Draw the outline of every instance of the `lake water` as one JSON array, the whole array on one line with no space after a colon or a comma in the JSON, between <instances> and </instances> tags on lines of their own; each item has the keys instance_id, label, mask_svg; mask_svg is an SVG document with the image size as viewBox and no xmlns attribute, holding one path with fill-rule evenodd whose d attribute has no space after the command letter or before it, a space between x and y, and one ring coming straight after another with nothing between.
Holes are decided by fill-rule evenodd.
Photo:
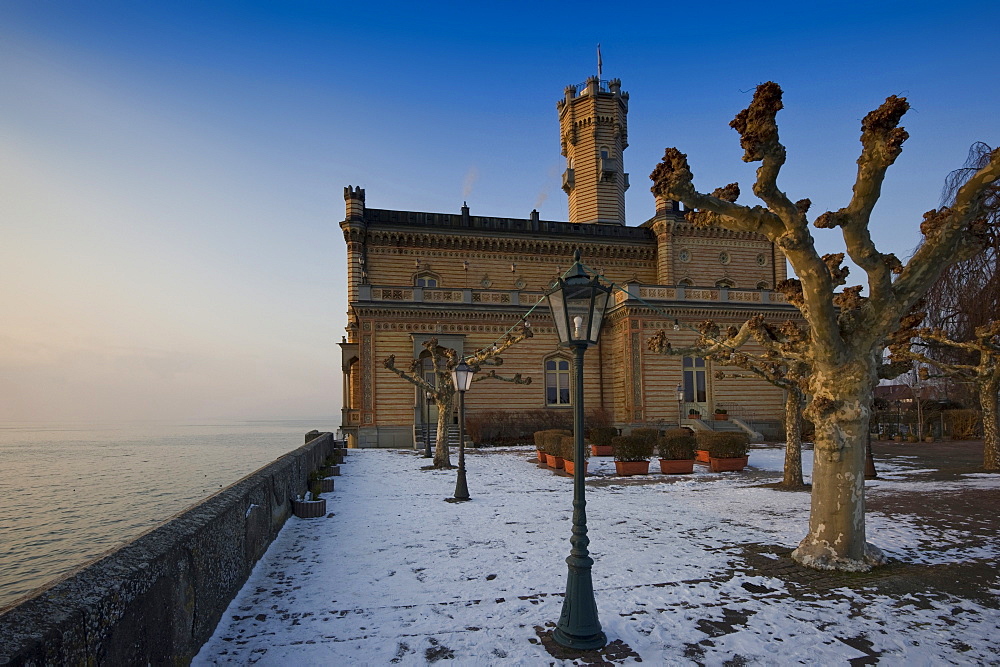
<instances>
[{"instance_id":1,"label":"lake water","mask_svg":"<svg viewBox=\"0 0 1000 667\"><path fill-rule=\"evenodd\" d=\"M195 423L62 424L0 424L0 609L96 557L118 547L303 444L305 433L313 429L335 432L334 417L309 421L263 421Z\"/></svg>"}]
</instances>

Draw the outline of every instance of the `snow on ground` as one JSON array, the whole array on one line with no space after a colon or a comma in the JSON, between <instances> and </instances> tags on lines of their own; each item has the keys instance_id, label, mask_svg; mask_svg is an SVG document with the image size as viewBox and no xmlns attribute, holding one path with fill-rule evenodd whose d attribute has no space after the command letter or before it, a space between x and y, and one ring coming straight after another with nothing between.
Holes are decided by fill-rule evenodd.
<instances>
[{"instance_id":1,"label":"snow on ground","mask_svg":"<svg viewBox=\"0 0 1000 667\"><path fill-rule=\"evenodd\" d=\"M351 450L335 492L327 494L330 517L310 520L290 519L229 609L193 664L329 665L490 664L517 665L560 664L538 640L538 630L558 621L565 585L572 510L572 481L529 463L533 449L473 452L466 457L471 503L443 503L454 491L455 471L420 470L428 462L413 451ZM655 664L831 664L878 655L881 664L985 663L995 661L1000 648L997 605L933 594L895 598L861 587L794 593L782 579L758 575L746 561L747 544L792 549L806 532L810 495L762 488L762 471L781 471L782 449L753 449L754 474L710 474L700 465L693 476L648 475L645 484L613 478L613 461L592 458L587 510L597 607L608 641L622 640L644 662ZM931 564L997 558L999 548L993 543L970 545L962 530L935 529L928 535L917 516L886 516L869 514L869 539L896 559ZM901 461L878 469L887 480L874 482L878 494L913 489L916 482L895 481L913 462ZM948 487L1000 485L997 477L971 476ZM804 452L804 471L811 471L811 452Z\"/></svg>"}]
</instances>

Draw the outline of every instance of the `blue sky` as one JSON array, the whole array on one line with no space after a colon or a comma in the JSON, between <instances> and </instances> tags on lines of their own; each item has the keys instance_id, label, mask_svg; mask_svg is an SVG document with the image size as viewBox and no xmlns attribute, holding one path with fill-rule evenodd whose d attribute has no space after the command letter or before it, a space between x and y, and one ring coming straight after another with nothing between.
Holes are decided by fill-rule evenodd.
<instances>
[{"instance_id":1,"label":"blue sky","mask_svg":"<svg viewBox=\"0 0 1000 667\"><path fill-rule=\"evenodd\" d=\"M544 219L566 219L555 105L564 87L596 73L595 44L602 43L605 78L620 77L631 96L626 167L633 183L626 202L630 225L652 215L647 176L669 144L687 152L701 190L738 180L748 194L755 166L742 164L738 138L727 124L748 102L755 84L774 79L785 89L785 108L779 119L789 158L779 183L793 198L811 197L816 214L846 203L853 183L860 119L890 94L906 95L914 107L903 122L912 135L887 180L872 232L880 248L906 257L917 243L920 215L937 204L942 181L976 140L998 145L996 3L685 3L572 3L415 3L111 2L8 0L0 5L0 227L0 420L268 418L338 414L340 405L339 342L345 321L342 187L362 185L370 207L455 212L466 199L474 214L523 217L536 207ZM836 232L816 230L823 251L840 250Z\"/></svg>"}]
</instances>

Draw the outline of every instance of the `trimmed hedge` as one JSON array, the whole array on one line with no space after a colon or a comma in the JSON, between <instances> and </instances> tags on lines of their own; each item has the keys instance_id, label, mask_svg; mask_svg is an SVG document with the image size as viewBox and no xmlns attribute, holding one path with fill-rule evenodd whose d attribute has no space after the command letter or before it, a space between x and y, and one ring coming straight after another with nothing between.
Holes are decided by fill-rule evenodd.
<instances>
[{"instance_id":1,"label":"trimmed hedge","mask_svg":"<svg viewBox=\"0 0 1000 667\"><path fill-rule=\"evenodd\" d=\"M567 435L571 435L571 431L563 429L551 429L541 432L542 451L553 456L562 456L561 451L561 438Z\"/></svg>"},{"instance_id":2,"label":"trimmed hedge","mask_svg":"<svg viewBox=\"0 0 1000 667\"><path fill-rule=\"evenodd\" d=\"M696 433L697 449L708 450L711 457L718 458L733 458L746 456L749 449L749 437L746 433L699 431Z\"/></svg>"},{"instance_id":3,"label":"trimmed hedge","mask_svg":"<svg viewBox=\"0 0 1000 667\"><path fill-rule=\"evenodd\" d=\"M616 461L648 461L653 453L655 441L633 435L627 436L617 436L612 439L613 454Z\"/></svg>"},{"instance_id":4,"label":"trimmed hedge","mask_svg":"<svg viewBox=\"0 0 1000 667\"><path fill-rule=\"evenodd\" d=\"M563 435L560 440L561 452L561 456L566 460L575 462L575 437L571 435ZM585 440L584 455L584 460L588 460L590 456L590 445Z\"/></svg>"},{"instance_id":5,"label":"trimmed hedge","mask_svg":"<svg viewBox=\"0 0 1000 667\"><path fill-rule=\"evenodd\" d=\"M659 458L669 460L690 460L695 458L695 450L696 440L693 434L690 430L682 428L666 430L665 435L657 439L657 449Z\"/></svg>"},{"instance_id":6,"label":"trimmed hedge","mask_svg":"<svg viewBox=\"0 0 1000 667\"><path fill-rule=\"evenodd\" d=\"M611 445L612 439L618 435L618 429L613 427L595 427L590 429L588 436L593 444L599 446L607 446Z\"/></svg>"}]
</instances>

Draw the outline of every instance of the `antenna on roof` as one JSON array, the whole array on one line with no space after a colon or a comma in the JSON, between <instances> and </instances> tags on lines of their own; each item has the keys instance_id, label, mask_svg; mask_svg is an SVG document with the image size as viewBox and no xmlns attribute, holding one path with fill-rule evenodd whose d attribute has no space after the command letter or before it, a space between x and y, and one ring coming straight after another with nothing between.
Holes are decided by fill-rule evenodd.
<instances>
[{"instance_id":1,"label":"antenna on roof","mask_svg":"<svg viewBox=\"0 0 1000 667\"><path fill-rule=\"evenodd\" d=\"M602 60L600 44L598 42L597 47L597 71L599 81L602 77L602 72L603 62Z\"/></svg>"}]
</instances>

